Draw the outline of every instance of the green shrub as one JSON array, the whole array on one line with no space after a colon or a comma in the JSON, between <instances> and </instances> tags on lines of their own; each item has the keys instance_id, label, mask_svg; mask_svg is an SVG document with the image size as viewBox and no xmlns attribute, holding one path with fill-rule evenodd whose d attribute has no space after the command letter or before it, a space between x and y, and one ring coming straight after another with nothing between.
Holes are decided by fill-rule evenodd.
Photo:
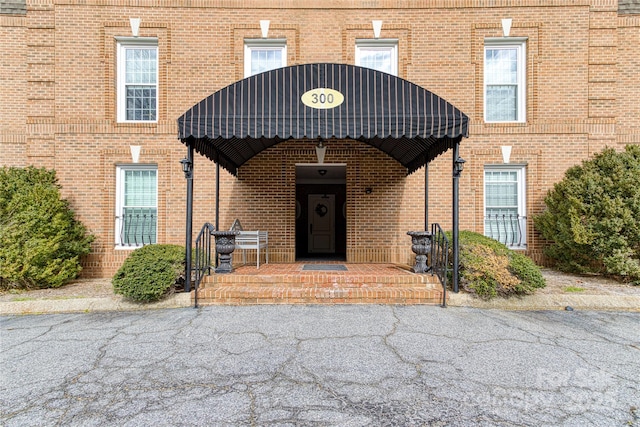
<instances>
[{"instance_id":1,"label":"green shrub","mask_svg":"<svg viewBox=\"0 0 640 427\"><path fill-rule=\"evenodd\" d=\"M81 270L80 257L90 252L93 238L82 223L76 220L68 202L61 197L55 171L30 167L25 169L3 167L0 171L0 288L56 288L76 277Z\"/></svg>"},{"instance_id":2,"label":"green shrub","mask_svg":"<svg viewBox=\"0 0 640 427\"><path fill-rule=\"evenodd\" d=\"M156 244L158 245L148 245L137 249L132 252L112 279L114 292L138 302L151 302L159 300L174 291L176 282L184 272L185 264L185 249L181 246Z\"/></svg>"},{"instance_id":3,"label":"green shrub","mask_svg":"<svg viewBox=\"0 0 640 427\"><path fill-rule=\"evenodd\" d=\"M459 267L459 283L466 291L477 294L481 298L488 299L498 296L504 296L530 294L538 288L543 288L546 284L538 266L534 264L532 260L522 254L512 250L500 242L480 234L468 231L461 231L459 235ZM452 234L448 233L450 240Z\"/></svg>"},{"instance_id":4,"label":"green shrub","mask_svg":"<svg viewBox=\"0 0 640 427\"><path fill-rule=\"evenodd\" d=\"M541 273L540 269L531 259L524 255L513 250L510 254L510 258L509 269L516 277L520 279L520 283L516 287L516 293L525 294L530 293L536 289L545 287L546 283L544 278Z\"/></svg>"},{"instance_id":5,"label":"green shrub","mask_svg":"<svg viewBox=\"0 0 640 427\"><path fill-rule=\"evenodd\" d=\"M546 211L534 218L535 227L550 243L544 253L552 259L560 270L581 273L600 273L640 285L640 146L628 145L623 153L607 149L578 166L571 168L565 173L565 177L550 190L545 199Z\"/></svg>"}]
</instances>

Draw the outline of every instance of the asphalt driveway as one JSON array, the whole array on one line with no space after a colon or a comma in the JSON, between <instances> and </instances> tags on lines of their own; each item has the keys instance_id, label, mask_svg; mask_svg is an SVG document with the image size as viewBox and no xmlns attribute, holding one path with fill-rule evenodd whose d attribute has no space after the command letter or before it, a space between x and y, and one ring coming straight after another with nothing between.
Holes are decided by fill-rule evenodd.
<instances>
[{"instance_id":1,"label":"asphalt driveway","mask_svg":"<svg viewBox=\"0 0 640 427\"><path fill-rule=\"evenodd\" d=\"M0 424L7 426L94 426L257 425L261 426L476 425L628 425L640 425L640 313L622 312L510 311L422 306L258 306L169 309L135 312L116 312L30 316L7 316L0 318L0 395Z\"/></svg>"}]
</instances>

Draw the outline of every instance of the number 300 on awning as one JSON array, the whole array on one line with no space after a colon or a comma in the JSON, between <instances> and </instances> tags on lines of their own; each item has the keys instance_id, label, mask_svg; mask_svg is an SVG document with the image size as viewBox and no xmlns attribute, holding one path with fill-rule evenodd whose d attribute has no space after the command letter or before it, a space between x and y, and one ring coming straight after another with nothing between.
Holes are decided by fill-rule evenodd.
<instances>
[{"instance_id":1,"label":"number 300 on awning","mask_svg":"<svg viewBox=\"0 0 640 427\"><path fill-rule=\"evenodd\" d=\"M306 92L301 96L301 100L304 105L316 109L331 109L340 105L344 102L344 98L343 94L336 90L328 88L316 88Z\"/></svg>"}]
</instances>

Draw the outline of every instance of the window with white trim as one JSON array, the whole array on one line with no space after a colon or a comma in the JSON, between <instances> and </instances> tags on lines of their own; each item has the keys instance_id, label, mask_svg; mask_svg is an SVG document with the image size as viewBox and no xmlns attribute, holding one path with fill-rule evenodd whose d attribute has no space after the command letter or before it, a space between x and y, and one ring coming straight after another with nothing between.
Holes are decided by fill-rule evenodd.
<instances>
[{"instance_id":1,"label":"window with white trim","mask_svg":"<svg viewBox=\"0 0 640 427\"><path fill-rule=\"evenodd\" d=\"M484 175L485 215L484 234L501 242L512 248L526 248L526 197L525 166L509 165L497 165L495 166L485 166Z\"/></svg>"},{"instance_id":2,"label":"window with white trim","mask_svg":"<svg viewBox=\"0 0 640 427\"><path fill-rule=\"evenodd\" d=\"M245 78L257 74L274 69L287 66L287 47L285 39L257 39L255 40L245 40L245 51L244 74Z\"/></svg>"},{"instance_id":3,"label":"window with white trim","mask_svg":"<svg viewBox=\"0 0 640 427\"><path fill-rule=\"evenodd\" d=\"M526 54L526 39L520 38L511 38L506 41L502 39L486 39L484 50L484 114L485 122L526 122Z\"/></svg>"},{"instance_id":4,"label":"window with white trim","mask_svg":"<svg viewBox=\"0 0 640 427\"><path fill-rule=\"evenodd\" d=\"M356 39L355 65L373 69L391 74L397 77L398 71L398 41L394 39Z\"/></svg>"},{"instance_id":5,"label":"window with white trim","mask_svg":"<svg viewBox=\"0 0 640 427\"><path fill-rule=\"evenodd\" d=\"M117 48L117 114L118 122L156 122L158 107L158 44L156 38L147 38L125 39L118 39Z\"/></svg>"},{"instance_id":6,"label":"window with white trim","mask_svg":"<svg viewBox=\"0 0 640 427\"><path fill-rule=\"evenodd\" d=\"M119 165L116 169L116 210L115 241L116 247L133 248L156 243L157 239L158 186L157 173L157 166L153 165Z\"/></svg>"}]
</instances>

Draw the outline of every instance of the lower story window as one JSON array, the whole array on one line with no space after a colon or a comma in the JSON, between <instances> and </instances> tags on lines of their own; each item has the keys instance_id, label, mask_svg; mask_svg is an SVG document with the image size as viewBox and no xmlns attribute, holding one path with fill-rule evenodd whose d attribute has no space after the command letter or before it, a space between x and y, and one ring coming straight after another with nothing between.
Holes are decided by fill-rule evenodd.
<instances>
[{"instance_id":1,"label":"lower story window","mask_svg":"<svg viewBox=\"0 0 640 427\"><path fill-rule=\"evenodd\" d=\"M115 244L119 247L136 247L156 243L157 237L157 165L122 165L117 167L116 192L116 218L115 233L116 239Z\"/></svg>"},{"instance_id":2,"label":"lower story window","mask_svg":"<svg viewBox=\"0 0 640 427\"><path fill-rule=\"evenodd\" d=\"M500 165L498 166L486 166L484 174L485 208L484 234L501 242L512 248L519 248L524 249L526 245L526 199L525 166Z\"/></svg>"}]
</instances>

